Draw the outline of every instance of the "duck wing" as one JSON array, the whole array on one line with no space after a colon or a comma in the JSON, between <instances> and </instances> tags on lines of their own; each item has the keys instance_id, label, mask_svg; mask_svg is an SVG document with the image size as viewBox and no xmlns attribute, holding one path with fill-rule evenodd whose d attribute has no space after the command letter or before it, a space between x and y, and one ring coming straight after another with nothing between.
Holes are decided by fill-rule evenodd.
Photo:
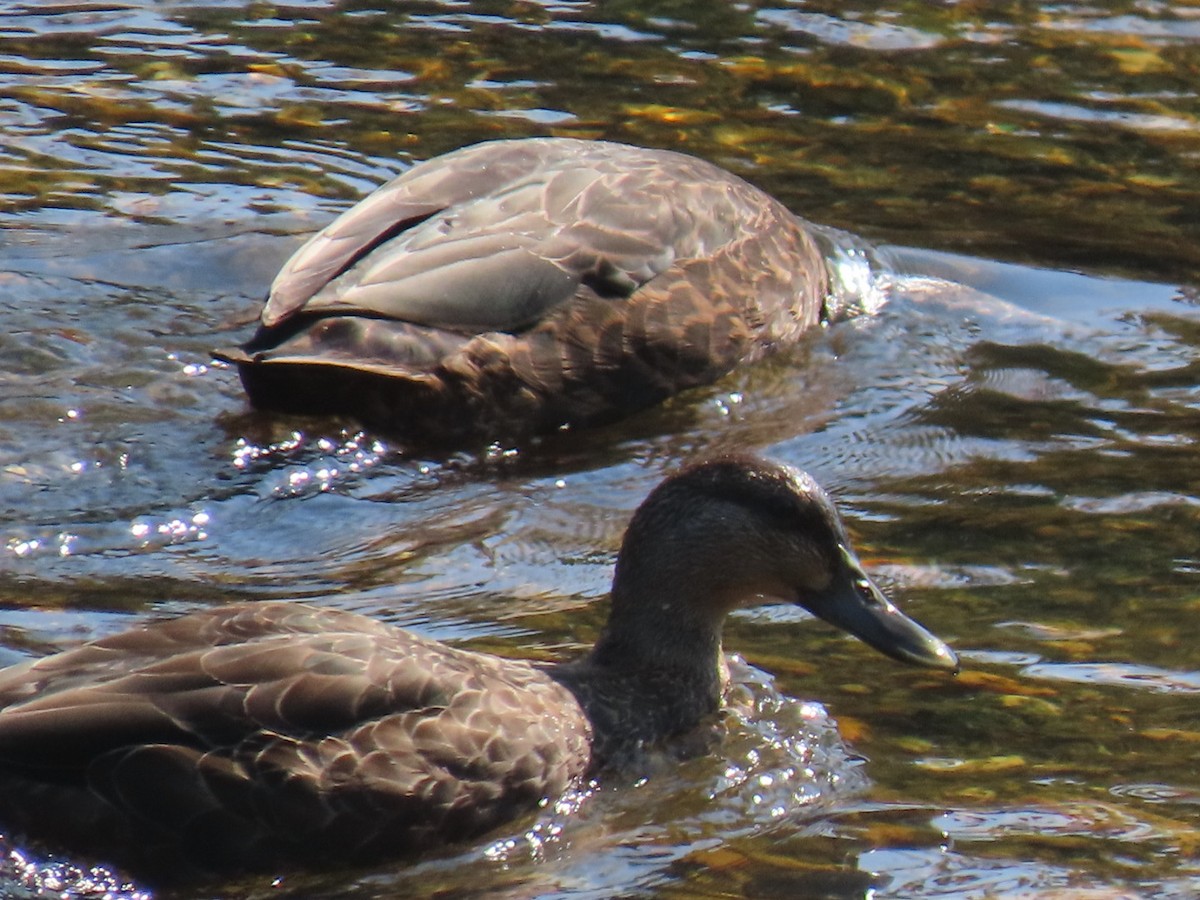
<instances>
[{"instance_id":1,"label":"duck wing","mask_svg":"<svg viewBox=\"0 0 1200 900\"><path fill-rule=\"evenodd\" d=\"M570 694L528 664L456 650L357 615L287 603L262 603L222 608L126 632L4 672L0 685L0 812L5 824L75 849L92 848L160 876L176 877L172 869L229 872L274 865L354 860L407 852L470 837L564 790L590 765L589 727Z\"/></svg>"},{"instance_id":2,"label":"duck wing","mask_svg":"<svg viewBox=\"0 0 1200 900\"><path fill-rule=\"evenodd\" d=\"M277 326L298 313L366 315L448 329L462 333L517 332L544 318L550 310L574 297L583 284L603 297L625 298L680 260L708 257L736 239L740 227L753 227L766 206L773 215L790 218L775 202L725 171L689 156L610 143L560 139L495 142L472 146L420 164L363 200L304 245L277 276L261 319L265 329Z\"/></svg>"}]
</instances>

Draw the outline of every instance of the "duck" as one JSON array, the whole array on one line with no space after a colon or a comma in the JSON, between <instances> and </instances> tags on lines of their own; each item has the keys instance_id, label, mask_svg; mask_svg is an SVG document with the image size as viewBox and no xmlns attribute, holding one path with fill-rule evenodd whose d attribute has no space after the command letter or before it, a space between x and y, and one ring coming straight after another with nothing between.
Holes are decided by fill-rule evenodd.
<instances>
[{"instance_id":1,"label":"duck","mask_svg":"<svg viewBox=\"0 0 1200 900\"><path fill-rule=\"evenodd\" d=\"M650 407L687 388L702 385L797 340L816 325L848 314L829 263L831 230L807 223L763 191L712 163L679 152L604 141L541 137L477 143L417 164L363 199L303 244L275 276L254 335L241 346L213 353L218 360L236 367L252 407L286 413L349 415L375 430L433 444L522 437L608 423Z\"/></svg>"},{"instance_id":2,"label":"duck","mask_svg":"<svg viewBox=\"0 0 1200 900\"><path fill-rule=\"evenodd\" d=\"M954 650L891 603L862 568L831 499L808 474L757 456L727 456L694 463L659 483L633 514L616 559L607 621L589 652L557 663L505 658L448 645L357 613L284 600L238 602L148 623L0 671L0 828L42 846L115 864L150 885L337 867L410 857L479 837L602 776L712 725L730 678L721 643L724 619L735 608L767 602L796 604L898 661L950 671L959 668Z\"/></svg>"}]
</instances>

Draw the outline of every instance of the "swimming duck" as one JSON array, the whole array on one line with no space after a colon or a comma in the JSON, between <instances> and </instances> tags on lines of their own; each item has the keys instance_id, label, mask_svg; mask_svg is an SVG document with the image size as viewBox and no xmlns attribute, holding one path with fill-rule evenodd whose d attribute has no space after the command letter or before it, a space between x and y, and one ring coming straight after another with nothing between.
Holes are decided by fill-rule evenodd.
<instances>
[{"instance_id":1,"label":"swimming duck","mask_svg":"<svg viewBox=\"0 0 1200 900\"><path fill-rule=\"evenodd\" d=\"M607 623L589 654L560 664L525 662L455 648L357 614L288 602L238 603L140 627L0 672L0 828L117 862L152 882L353 863L404 855L475 837L560 795L574 784L700 727L720 706L728 675L721 647L722 624L731 609L768 600L795 603L900 661L951 670L958 664L950 648L891 604L862 570L830 499L807 474L757 457L725 457L689 467L660 484L635 512L618 555Z\"/></svg>"},{"instance_id":2,"label":"swimming duck","mask_svg":"<svg viewBox=\"0 0 1200 900\"><path fill-rule=\"evenodd\" d=\"M213 354L236 366L253 406L289 412L349 414L374 427L435 442L508 436L604 422L646 408L687 387L711 382L737 365L791 341L829 315L830 277L817 236L825 231L802 221L771 197L720 167L687 155L600 141L537 138L479 143L416 165L351 208L299 248L274 279L256 334L242 347Z\"/></svg>"}]
</instances>

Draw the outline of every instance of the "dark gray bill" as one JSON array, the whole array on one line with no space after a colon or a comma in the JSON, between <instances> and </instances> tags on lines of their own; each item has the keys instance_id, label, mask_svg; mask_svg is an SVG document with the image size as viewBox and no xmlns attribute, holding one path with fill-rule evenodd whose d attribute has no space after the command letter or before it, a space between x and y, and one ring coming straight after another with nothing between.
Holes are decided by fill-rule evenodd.
<instances>
[{"instance_id":1,"label":"dark gray bill","mask_svg":"<svg viewBox=\"0 0 1200 900\"><path fill-rule=\"evenodd\" d=\"M949 646L922 626L899 611L865 573L853 552L843 545L838 545L844 566L828 589L815 597L807 598L803 605L816 616L846 631L886 655L911 664L958 671L958 658Z\"/></svg>"}]
</instances>

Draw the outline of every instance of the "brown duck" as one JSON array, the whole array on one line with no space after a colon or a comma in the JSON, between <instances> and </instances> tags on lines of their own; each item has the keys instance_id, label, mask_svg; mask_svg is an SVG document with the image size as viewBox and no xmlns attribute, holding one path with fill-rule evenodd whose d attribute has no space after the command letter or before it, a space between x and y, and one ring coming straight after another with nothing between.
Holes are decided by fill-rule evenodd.
<instances>
[{"instance_id":1,"label":"brown duck","mask_svg":"<svg viewBox=\"0 0 1200 900\"><path fill-rule=\"evenodd\" d=\"M668 479L651 493L633 517L618 556L607 625L587 656L561 664L528 663L454 648L355 614L285 602L237 604L151 624L0 672L0 829L118 863L152 881L347 864L405 855L478 836L649 747L693 731L719 707L727 677L720 641L727 612L766 599L798 604L892 657L920 665L956 669L956 656L944 643L894 608L862 571L830 499L807 474L748 456L701 463Z\"/></svg>"},{"instance_id":2,"label":"brown duck","mask_svg":"<svg viewBox=\"0 0 1200 900\"><path fill-rule=\"evenodd\" d=\"M726 170L687 155L606 142L539 138L477 144L420 164L377 190L313 237L286 263L272 285L257 333L243 347L215 354L236 366L253 405L287 412L346 413L383 430L435 441L514 435L603 422L652 405L685 388L708 382L798 336L837 311L825 308L833 293L823 230L799 219L777 201Z\"/></svg>"}]
</instances>

